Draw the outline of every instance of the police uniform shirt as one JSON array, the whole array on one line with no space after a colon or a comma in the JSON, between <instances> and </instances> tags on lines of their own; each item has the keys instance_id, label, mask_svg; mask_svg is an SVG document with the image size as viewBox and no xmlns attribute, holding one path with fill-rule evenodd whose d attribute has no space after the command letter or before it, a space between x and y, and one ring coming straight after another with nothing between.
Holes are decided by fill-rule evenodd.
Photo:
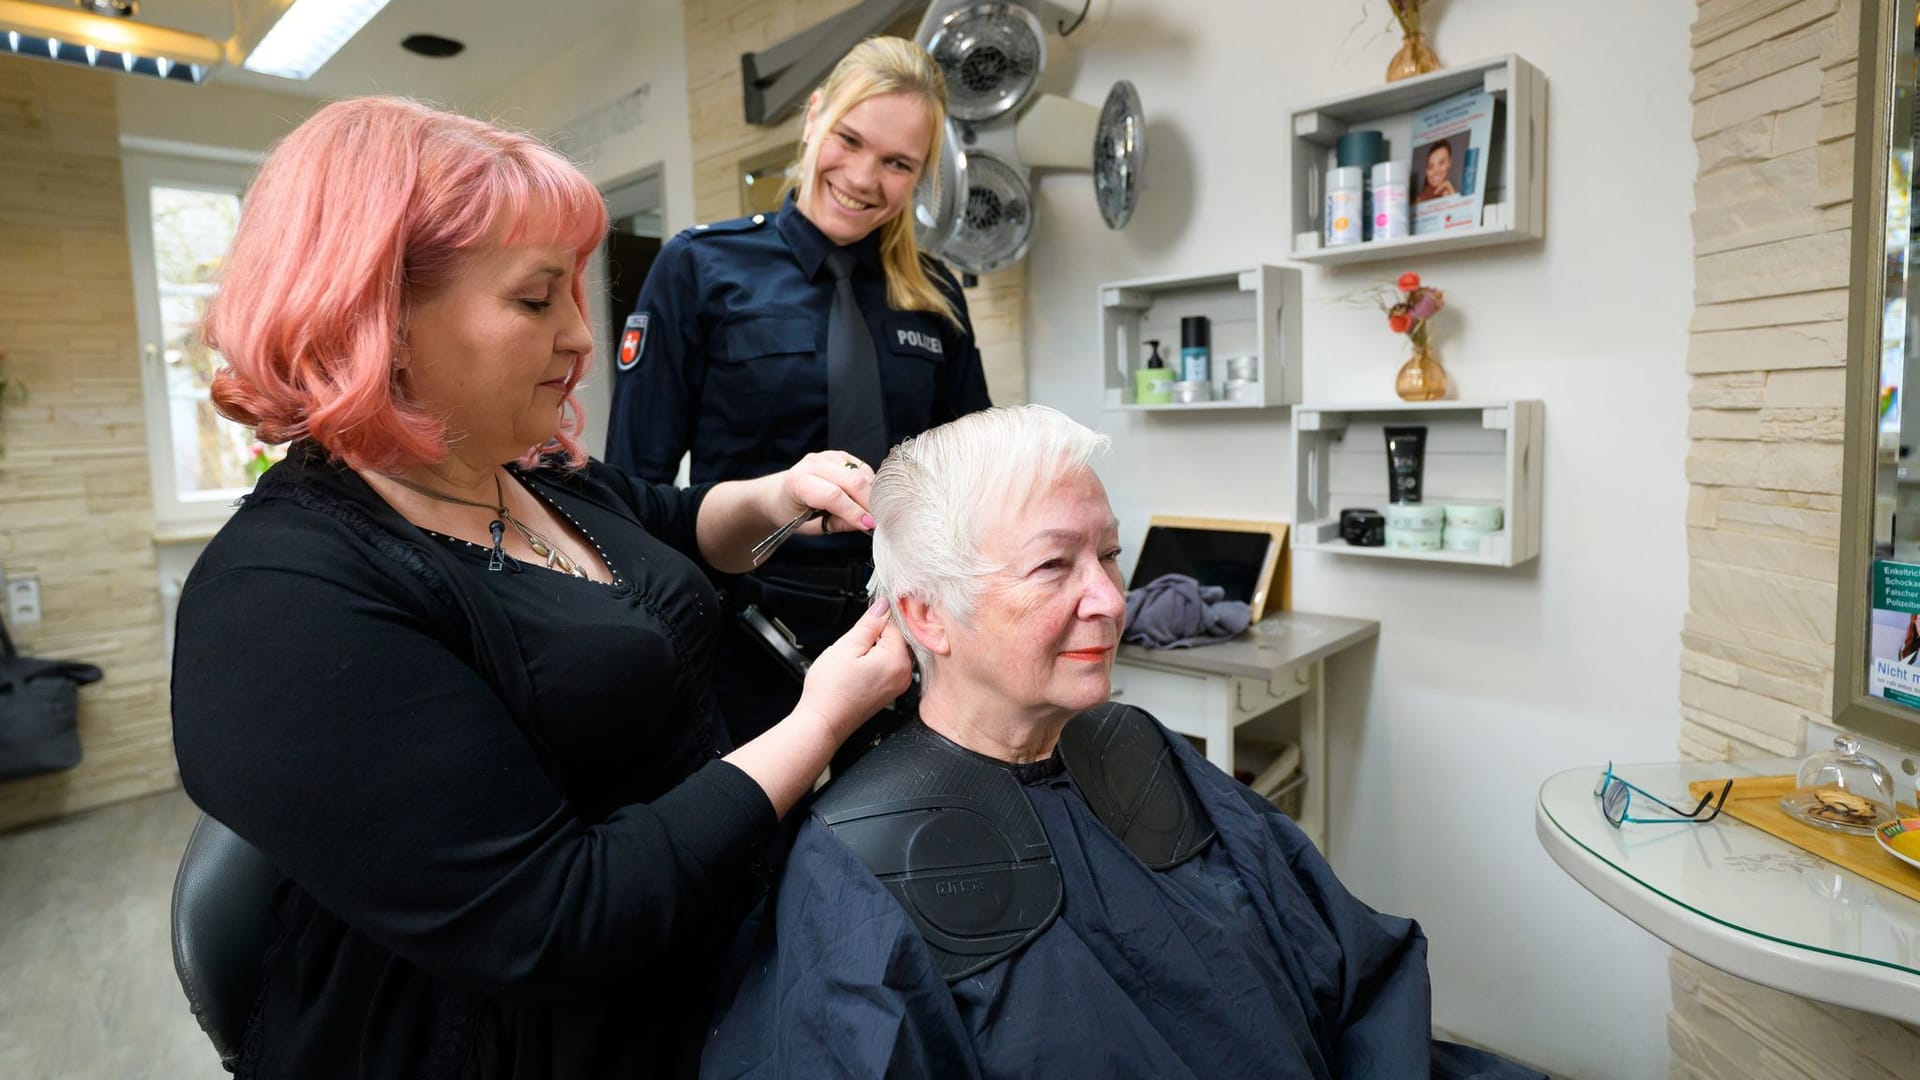
<instances>
[{"instance_id":1,"label":"police uniform shirt","mask_svg":"<svg viewBox=\"0 0 1920 1080\"><path fill-rule=\"evenodd\" d=\"M826 342L835 282L824 261L835 245L789 202L781 212L699 226L681 233L661 248L621 339L607 450L607 461L646 480L671 481L683 454L690 450L692 483L751 478L784 470L808 452L829 449ZM960 328L938 313L890 309L877 231L847 249L855 255L854 290L876 345L890 443L991 405L961 290L945 267L928 259L933 278L954 304Z\"/></svg>"}]
</instances>

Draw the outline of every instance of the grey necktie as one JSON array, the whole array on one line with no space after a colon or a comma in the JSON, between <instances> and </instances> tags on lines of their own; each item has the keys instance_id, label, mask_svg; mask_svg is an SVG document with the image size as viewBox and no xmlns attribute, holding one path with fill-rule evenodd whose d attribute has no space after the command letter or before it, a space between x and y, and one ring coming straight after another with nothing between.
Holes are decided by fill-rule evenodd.
<instances>
[{"instance_id":1,"label":"grey necktie","mask_svg":"<svg viewBox=\"0 0 1920 1080\"><path fill-rule=\"evenodd\" d=\"M828 253L824 262L836 281L834 301L831 308L827 339L829 447L849 452L877 469L889 446L877 360L873 339L857 302L850 276L855 264L855 256L842 248Z\"/></svg>"}]
</instances>

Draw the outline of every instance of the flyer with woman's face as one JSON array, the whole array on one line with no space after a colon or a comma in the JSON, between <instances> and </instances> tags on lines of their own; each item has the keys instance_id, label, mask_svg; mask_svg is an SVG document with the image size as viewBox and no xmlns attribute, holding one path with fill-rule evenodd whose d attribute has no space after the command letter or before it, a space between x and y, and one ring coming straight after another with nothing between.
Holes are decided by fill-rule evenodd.
<instances>
[{"instance_id":1,"label":"flyer with woman's face","mask_svg":"<svg viewBox=\"0 0 1920 1080\"><path fill-rule=\"evenodd\" d=\"M1920 566L1888 560L1874 561L1871 594L1872 611L1867 661L1869 694L1920 710Z\"/></svg>"}]
</instances>

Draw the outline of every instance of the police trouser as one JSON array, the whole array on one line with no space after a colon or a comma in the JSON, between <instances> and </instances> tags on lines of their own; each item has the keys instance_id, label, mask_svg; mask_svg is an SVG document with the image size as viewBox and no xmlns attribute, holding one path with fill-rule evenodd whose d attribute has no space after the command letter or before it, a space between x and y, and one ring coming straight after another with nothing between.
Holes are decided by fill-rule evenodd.
<instances>
[{"instance_id":1,"label":"police trouser","mask_svg":"<svg viewBox=\"0 0 1920 1080\"><path fill-rule=\"evenodd\" d=\"M738 614L750 605L792 632L805 656L811 661L855 624L868 607L866 584L869 571L864 562L839 566L772 566L730 580L726 586L727 626L716 649L715 696L735 746L751 740L790 714L800 698L802 680L741 622ZM836 772L874 740L899 723L899 714L883 711L847 740L835 760Z\"/></svg>"}]
</instances>

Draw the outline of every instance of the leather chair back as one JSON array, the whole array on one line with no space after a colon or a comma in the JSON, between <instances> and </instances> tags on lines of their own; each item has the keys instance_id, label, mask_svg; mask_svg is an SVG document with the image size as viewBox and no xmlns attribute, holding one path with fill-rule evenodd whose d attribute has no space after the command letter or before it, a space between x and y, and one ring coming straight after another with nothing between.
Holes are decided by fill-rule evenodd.
<instances>
[{"instance_id":1,"label":"leather chair back","mask_svg":"<svg viewBox=\"0 0 1920 1080\"><path fill-rule=\"evenodd\" d=\"M181 861L172 896L172 944L176 971L195 1017L212 1042L228 1072L234 1071L248 1021L261 988L263 959L275 933L270 904L283 876L261 853L221 823L203 814L191 835Z\"/></svg>"}]
</instances>

